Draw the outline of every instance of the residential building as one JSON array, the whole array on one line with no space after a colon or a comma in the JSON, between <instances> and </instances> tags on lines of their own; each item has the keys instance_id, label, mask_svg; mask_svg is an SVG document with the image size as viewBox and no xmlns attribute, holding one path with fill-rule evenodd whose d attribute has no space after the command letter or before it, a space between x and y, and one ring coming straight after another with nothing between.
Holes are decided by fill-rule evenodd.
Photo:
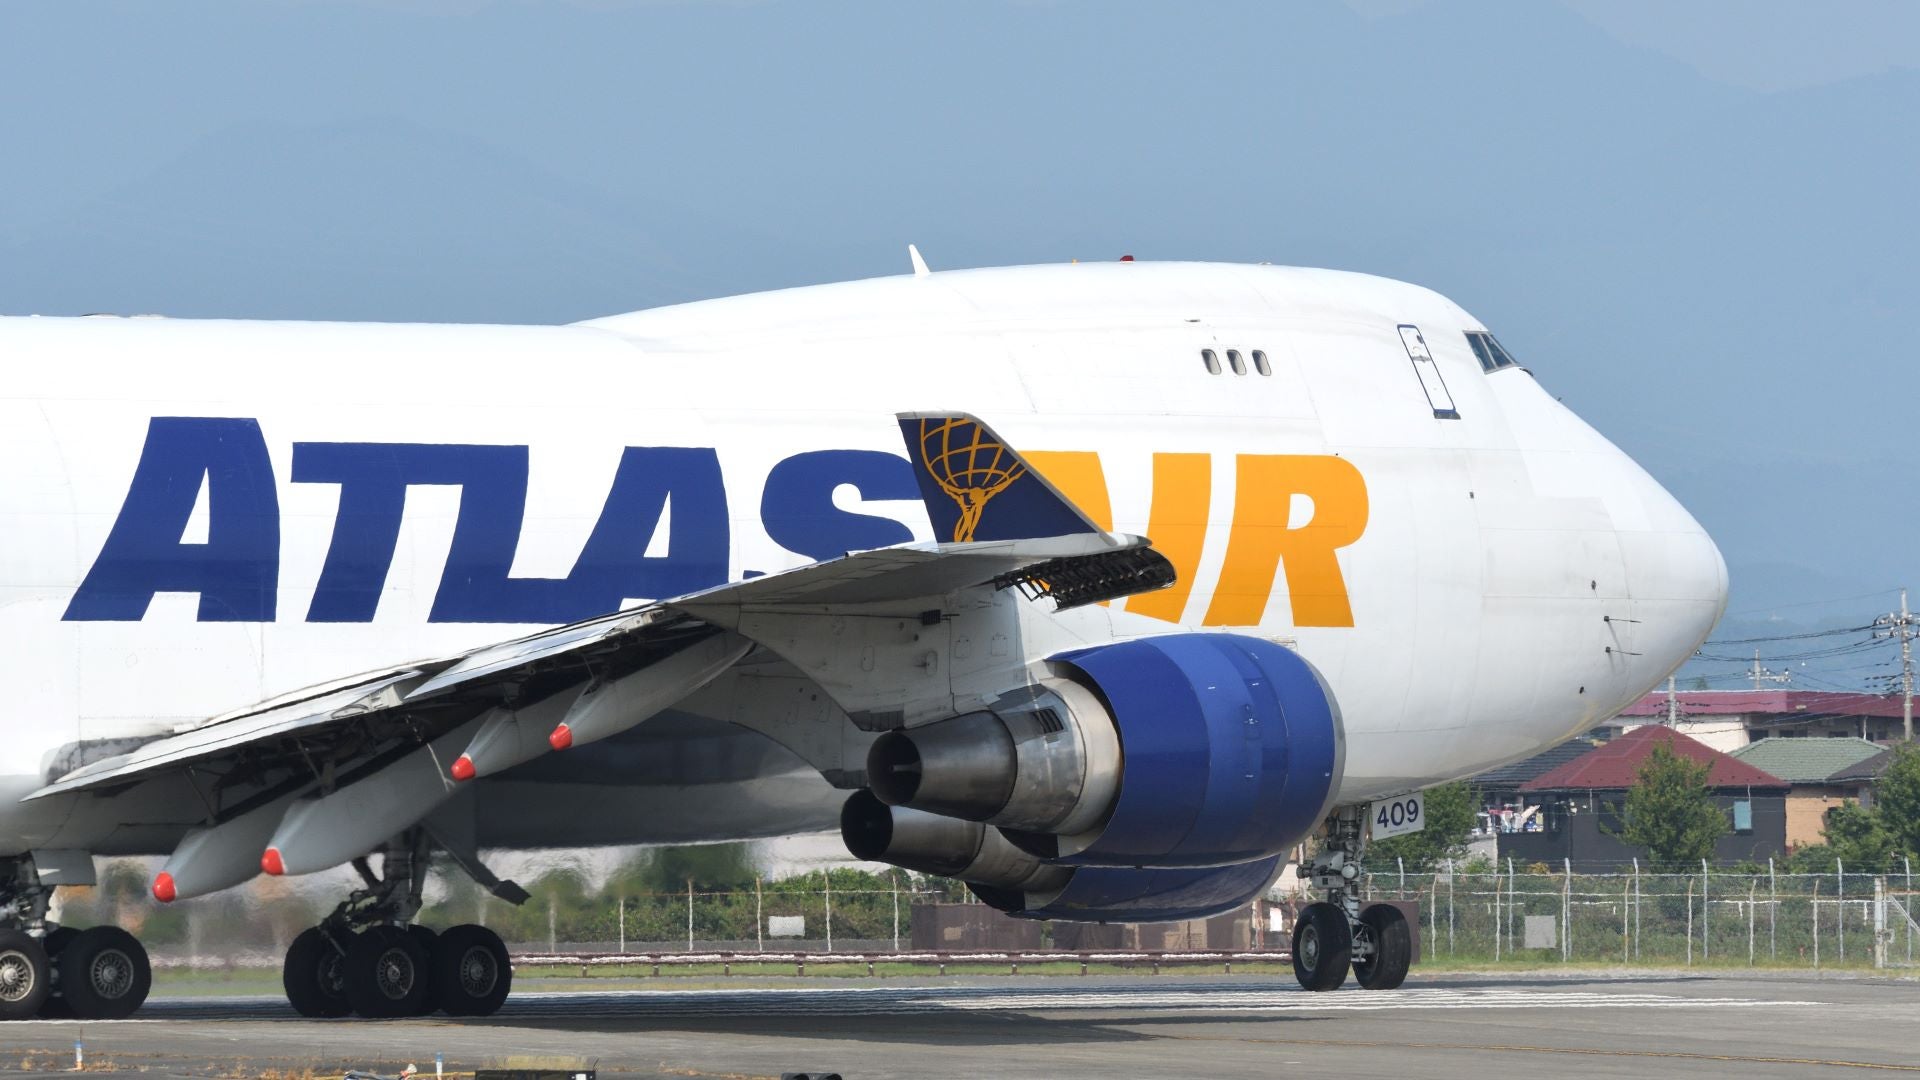
<instances>
[{"instance_id":1,"label":"residential building","mask_svg":"<svg viewBox=\"0 0 1920 1080\"><path fill-rule=\"evenodd\" d=\"M1858 738L1885 745L1903 736L1902 703L1899 697L1860 693L1830 692L1779 688L1756 690L1679 692L1670 700L1665 692L1648 694L1592 733L1603 738L1649 723L1664 723L1718 750L1729 752L1768 738Z\"/></svg>"},{"instance_id":2,"label":"residential building","mask_svg":"<svg viewBox=\"0 0 1920 1080\"><path fill-rule=\"evenodd\" d=\"M1647 759L1658 745L1668 745L1676 755L1709 765L1707 780L1717 804L1727 813L1730 829L1716 846L1714 859L1721 864L1749 860L1761 862L1786 853L1786 799L1790 785L1778 777L1670 728L1645 724L1523 783L1516 792L1534 809L1528 820L1539 824L1526 831L1499 833L1499 858L1523 865L1540 861L1556 868L1569 860L1576 871L1597 872L1617 869L1648 855L1621 839L1625 798Z\"/></svg>"},{"instance_id":3,"label":"residential building","mask_svg":"<svg viewBox=\"0 0 1920 1080\"><path fill-rule=\"evenodd\" d=\"M1833 775L1883 752L1879 745L1856 737L1836 738L1767 738L1733 751L1733 756L1790 784L1786 800L1786 842L1789 849L1823 842L1828 811L1836 806L1857 800L1854 787L1833 781Z\"/></svg>"}]
</instances>

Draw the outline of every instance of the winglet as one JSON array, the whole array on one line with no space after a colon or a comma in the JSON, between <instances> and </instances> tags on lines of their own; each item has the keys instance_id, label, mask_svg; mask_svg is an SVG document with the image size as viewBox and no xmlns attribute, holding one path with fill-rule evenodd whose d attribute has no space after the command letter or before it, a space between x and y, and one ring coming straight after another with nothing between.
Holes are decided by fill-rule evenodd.
<instances>
[{"instance_id":1,"label":"winglet","mask_svg":"<svg viewBox=\"0 0 1920 1080\"><path fill-rule=\"evenodd\" d=\"M924 503L939 543L1008 540L1104 532L982 421L966 413L902 413L898 419Z\"/></svg>"},{"instance_id":2,"label":"winglet","mask_svg":"<svg viewBox=\"0 0 1920 1080\"><path fill-rule=\"evenodd\" d=\"M909 244L908 249L913 275L917 277L928 276L930 272L927 264L915 244Z\"/></svg>"}]
</instances>

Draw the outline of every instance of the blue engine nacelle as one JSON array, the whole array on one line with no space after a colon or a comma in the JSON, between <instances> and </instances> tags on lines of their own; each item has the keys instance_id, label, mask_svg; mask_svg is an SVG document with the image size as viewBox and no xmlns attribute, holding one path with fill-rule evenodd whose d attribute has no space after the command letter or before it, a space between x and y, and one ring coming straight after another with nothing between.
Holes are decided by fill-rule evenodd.
<instances>
[{"instance_id":1,"label":"blue engine nacelle","mask_svg":"<svg viewBox=\"0 0 1920 1080\"><path fill-rule=\"evenodd\" d=\"M1265 892L1280 871L1283 857L1278 855L1239 865L1207 868L1131 869L1100 867L1074 867L1063 887L1040 892L975 884L969 887L983 902L1015 917L1052 920L1112 922L1158 922L1205 918L1244 907Z\"/></svg>"},{"instance_id":2,"label":"blue engine nacelle","mask_svg":"<svg viewBox=\"0 0 1920 1080\"><path fill-rule=\"evenodd\" d=\"M1325 683L1304 657L1272 642L1239 634L1182 633L1096 646L1050 658L1054 676L992 702L990 709L890 733L875 741L868 758L868 781L875 794L888 804L999 826L1007 840L1048 863L1089 868L1228 868L1249 874L1305 837L1329 811L1343 764L1344 746L1338 710ZM1047 907L1065 904L1090 910L1160 904L1153 897L1230 887L1234 875L1137 875L1080 873Z\"/></svg>"}]
</instances>

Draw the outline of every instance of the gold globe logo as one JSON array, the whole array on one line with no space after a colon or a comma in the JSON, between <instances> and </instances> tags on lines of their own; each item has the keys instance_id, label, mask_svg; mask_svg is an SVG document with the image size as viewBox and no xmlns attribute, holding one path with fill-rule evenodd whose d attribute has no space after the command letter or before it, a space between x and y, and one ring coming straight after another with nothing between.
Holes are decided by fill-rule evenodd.
<instances>
[{"instance_id":1,"label":"gold globe logo","mask_svg":"<svg viewBox=\"0 0 1920 1080\"><path fill-rule=\"evenodd\" d=\"M961 510L951 539L955 542L972 542L987 503L1026 474L1025 467L1009 448L991 438L979 423L967 419L947 417L920 419L919 442L922 463L932 477Z\"/></svg>"}]
</instances>

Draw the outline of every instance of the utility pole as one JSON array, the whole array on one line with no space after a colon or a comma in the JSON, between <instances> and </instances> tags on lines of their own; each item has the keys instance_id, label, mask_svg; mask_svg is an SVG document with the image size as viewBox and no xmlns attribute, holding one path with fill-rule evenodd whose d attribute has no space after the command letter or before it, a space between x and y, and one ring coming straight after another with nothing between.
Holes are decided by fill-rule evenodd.
<instances>
[{"instance_id":1,"label":"utility pole","mask_svg":"<svg viewBox=\"0 0 1920 1080\"><path fill-rule=\"evenodd\" d=\"M1757 691L1763 689L1762 682L1769 682L1780 684L1788 684L1791 679L1791 672L1785 672L1775 673L1761 664L1760 651L1757 647L1754 651L1754 658L1750 676L1753 682L1753 689Z\"/></svg>"},{"instance_id":2,"label":"utility pole","mask_svg":"<svg viewBox=\"0 0 1920 1080\"><path fill-rule=\"evenodd\" d=\"M1903 739L1909 742L1913 741L1913 673L1912 642L1915 635L1915 626L1920 620L1909 612L1907 590L1903 587L1900 591L1900 608L1898 612L1875 619L1876 635L1899 639L1901 649L1901 675L1903 706Z\"/></svg>"},{"instance_id":3,"label":"utility pole","mask_svg":"<svg viewBox=\"0 0 1920 1080\"><path fill-rule=\"evenodd\" d=\"M1670 728L1677 728L1679 720L1679 709L1676 694L1676 680L1674 675L1670 674L1668 679L1667 696L1667 707L1666 726Z\"/></svg>"}]
</instances>

